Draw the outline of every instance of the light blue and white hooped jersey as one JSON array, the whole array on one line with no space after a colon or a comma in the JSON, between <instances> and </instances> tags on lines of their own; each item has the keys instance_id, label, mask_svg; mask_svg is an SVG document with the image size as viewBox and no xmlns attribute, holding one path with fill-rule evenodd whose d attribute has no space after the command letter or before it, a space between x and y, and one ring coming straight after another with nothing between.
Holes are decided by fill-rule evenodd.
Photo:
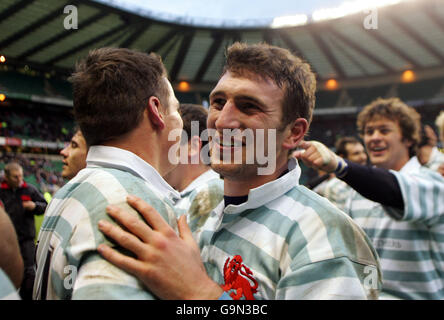
<instances>
[{"instance_id":1,"label":"light blue and white hooped jersey","mask_svg":"<svg viewBox=\"0 0 444 320\"><path fill-rule=\"evenodd\" d=\"M87 166L55 194L46 211L39 236L37 255L37 270L34 288L34 299L98 299L102 300L117 299L151 299L155 298L138 279L118 268L102 258L97 249L99 244L105 243L121 252L128 254L124 249L109 241L98 229L98 221L102 219L115 223L106 213L106 206L112 204L125 209L142 219L139 214L126 203L126 196L130 194L138 196L152 205L173 228L177 231L176 215L170 195L178 194L160 176L151 166L135 155L125 150L101 146L90 148L87 160Z\"/></svg>"},{"instance_id":2,"label":"light blue and white hooped jersey","mask_svg":"<svg viewBox=\"0 0 444 320\"><path fill-rule=\"evenodd\" d=\"M425 168L420 168L413 172L404 168L400 172L390 171L395 175L400 186L404 202L404 212L369 200L354 191L345 211L361 226L370 238L379 255L383 274L383 291L380 298L395 299L444 299L444 179L437 173Z\"/></svg>"},{"instance_id":3,"label":"light blue and white hooped jersey","mask_svg":"<svg viewBox=\"0 0 444 320\"><path fill-rule=\"evenodd\" d=\"M335 177L329 180L328 180L324 188L322 196L326 198L333 204L341 210L345 210L347 202L353 190L348 184Z\"/></svg>"},{"instance_id":4,"label":"light blue and white hooped jersey","mask_svg":"<svg viewBox=\"0 0 444 320\"><path fill-rule=\"evenodd\" d=\"M248 197L248 201L240 205L228 205L225 209L223 201L214 209L198 236L202 259L208 273L214 280L222 285L229 281L230 275L224 273L225 263L241 257L245 270L251 270L254 280L248 280L253 290L258 282L254 299L376 299L381 286L381 276L377 255L368 238L352 219L335 207L330 202L303 186L299 185L300 169L295 159L289 161L289 172L278 179L251 190ZM236 295L236 287L229 292Z\"/></svg>"}]
</instances>

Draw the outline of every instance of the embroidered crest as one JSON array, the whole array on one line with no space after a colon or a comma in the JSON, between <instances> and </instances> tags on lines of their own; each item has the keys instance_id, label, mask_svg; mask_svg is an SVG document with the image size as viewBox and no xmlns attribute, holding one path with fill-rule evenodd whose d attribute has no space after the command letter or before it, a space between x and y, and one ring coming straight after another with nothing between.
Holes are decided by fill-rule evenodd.
<instances>
[{"instance_id":1,"label":"embroidered crest","mask_svg":"<svg viewBox=\"0 0 444 320\"><path fill-rule=\"evenodd\" d=\"M224 291L235 290L229 294L235 300L239 300L243 296L248 300L255 300L253 294L257 292L258 283L253 277L253 272L247 267L243 263L242 257L240 255L235 255L231 260L228 257L224 265L224 278L225 284L221 286ZM255 284L252 286L250 281L251 281Z\"/></svg>"}]
</instances>

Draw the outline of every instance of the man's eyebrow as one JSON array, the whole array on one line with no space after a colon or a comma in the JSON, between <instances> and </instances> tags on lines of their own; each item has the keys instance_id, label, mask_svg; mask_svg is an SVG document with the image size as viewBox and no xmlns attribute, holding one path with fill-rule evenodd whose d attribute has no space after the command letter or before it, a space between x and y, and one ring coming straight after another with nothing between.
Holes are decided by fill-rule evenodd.
<instances>
[{"instance_id":1,"label":"man's eyebrow","mask_svg":"<svg viewBox=\"0 0 444 320\"><path fill-rule=\"evenodd\" d=\"M245 100L250 101L261 106L264 106L264 104L261 100L251 96L245 95L240 95L235 97L235 100Z\"/></svg>"},{"instance_id":2,"label":"man's eyebrow","mask_svg":"<svg viewBox=\"0 0 444 320\"><path fill-rule=\"evenodd\" d=\"M219 91L215 91L211 92L209 96L210 98L217 95L225 95L225 92L221 90L217 90Z\"/></svg>"},{"instance_id":3,"label":"man's eyebrow","mask_svg":"<svg viewBox=\"0 0 444 320\"><path fill-rule=\"evenodd\" d=\"M260 100L254 97L247 95L237 95L233 98L236 100L245 100L250 101L261 106L264 106L264 103ZM221 90L217 91L210 93L210 99L215 96L225 96L225 92Z\"/></svg>"}]
</instances>

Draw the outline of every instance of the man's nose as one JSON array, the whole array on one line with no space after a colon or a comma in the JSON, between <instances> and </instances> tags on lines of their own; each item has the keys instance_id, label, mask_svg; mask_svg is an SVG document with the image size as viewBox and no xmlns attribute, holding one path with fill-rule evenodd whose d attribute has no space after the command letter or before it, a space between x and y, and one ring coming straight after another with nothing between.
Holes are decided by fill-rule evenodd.
<instances>
[{"instance_id":1,"label":"man's nose","mask_svg":"<svg viewBox=\"0 0 444 320\"><path fill-rule=\"evenodd\" d=\"M221 111L219 112L218 117L215 123L216 129L226 129L224 128L234 129L239 128L240 124L239 118L240 116L239 111L236 106L234 102L228 99Z\"/></svg>"},{"instance_id":2,"label":"man's nose","mask_svg":"<svg viewBox=\"0 0 444 320\"><path fill-rule=\"evenodd\" d=\"M382 136L380 131L378 130L374 130L370 136L370 139L375 140L377 140L381 138Z\"/></svg>"},{"instance_id":3,"label":"man's nose","mask_svg":"<svg viewBox=\"0 0 444 320\"><path fill-rule=\"evenodd\" d=\"M66 147L60 151L60 155L64 156L62 157L67 157L68 153L68 147Z\"/></svg>"}]
</instances>

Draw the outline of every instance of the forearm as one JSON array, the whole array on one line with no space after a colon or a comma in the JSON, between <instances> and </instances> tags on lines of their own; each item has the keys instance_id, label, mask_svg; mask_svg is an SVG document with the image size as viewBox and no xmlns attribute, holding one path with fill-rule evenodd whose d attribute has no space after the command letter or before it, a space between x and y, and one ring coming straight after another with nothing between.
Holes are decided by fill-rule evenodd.
<instances>
[{"instance_id":1,"label":"forearm","mask_svg":"<svg viewBox=\"0 0 444 320\"><path fill-rule=\"evenodd\" d=\"M339 179L341 179L363 196L370 200L392 207L402 210L404 209L404 203L401 190L398 182L394 174L387 170L368 166L360 165L346 160L348 166L347 173Z\"/></svg>"}]
</instances>

